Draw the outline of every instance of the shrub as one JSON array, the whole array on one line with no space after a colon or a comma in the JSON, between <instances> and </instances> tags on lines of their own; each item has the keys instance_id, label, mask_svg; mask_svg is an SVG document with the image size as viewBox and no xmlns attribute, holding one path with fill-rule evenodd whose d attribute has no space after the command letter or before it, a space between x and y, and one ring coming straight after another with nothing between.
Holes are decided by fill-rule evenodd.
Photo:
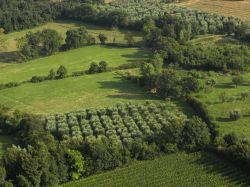
<instances>
[{"instance_id":1,"label":"shrub","mask_svg":"<svg viewBox=\"0 0 250 187\"><path fill-rule=\"evenodd\" d=\"M101 44L103 45L103 43L104 45L107 39L107 37L103 34L100 33L98 36L99 39Z\"/></svg>"},{"instance_id":2,"label":"shrub","mask_svg":"<svg viewBox=\"0 0 250 187\"><path fill-rule=\"evenodd\" d=\"M230 119L235 121L238 120L241 116L241 111L239 109L235 109L231 111L230 111L229 115Z\"/></svg>"},{"instance_id":3,"label":"shrub","mask_svg":"<svg viewBox=\"0 0 250 187\"><path fill-rule=\"evenodd\" d=\"M92 62L88 71L89 75L90 74L98 73L99 71L99 67L97 63L93 62Z\"/></svg>"},{"instance_id":4,"label":"shrub","mask_svg":"<svg viewBox=\"0 0 250 187\"><path fill-rule=\"evenodd\" d=\"M57 78L62 79L66 77L67 75L67 71L66 67L65 67L61 65L58 69L57 72Z\"/></svg>"},{"instance_id":5,"label":"shrub","mask_svg":"<svg viewBox=\"0 0 250 187\"><path fill-rule=\"evenodd\" d=\"M243 100L247 99L250 95L250 92L244 91L246 92L241 92L240 94L241 96L242 101Z\"/></svg>"},{"instance_id":6,"label":"shrub","mask_svg":"<svg viewBox=\"0 0 250 187\"><path fill-rule=\"evenodd\" d=\"M232 80L233 84L237 87L238 85L242 84L244 80L243 77L239 75L240 76L233 77Z\"/></svg>"},{"instance_id":7,"label":"shrub","mask_svg":"<svg viewBox=\"0 0 250 187\"><path fill-rule=\"evenodd\" d=\"M101 61L99 64L99 72L106 72L108 68L108 65L106 61Z\"/></svg>"},{"instance_id":8,"label":"shrub","mask_svg":"<svg viewBox=\"0 0 250 187\"><path fill-rule=\"evenodd\" d=\"M54 70L55 69L51 69L49 73L48 78L50 80L54 80L56 76L56 74Z\"/></svg>"},{"instance_id":9,"label":"shrub","mask_svg":"<svg viewBox=\"0 0 250 187\"><path fill-rule=\"evenodd\" d=\"M201 119L197 117L193 117L190 121L189 119L184 126L182 134L182 146L183 144L185 148L193 150L194 149L200 148L204 148L206 146L210 143L210 135L209 130L206 124Z\"/></svg>"},{"instance_id":10,"label":"shrub","mask_svg":"<svg viewBox=\"0 0 250 187\"><path fill-rule=\"evenodd\" d=\"M47 76L33 76L30 81L30 82L35 83L43 82L43 81L47 80Z\"/></svg>"}]
</instances>

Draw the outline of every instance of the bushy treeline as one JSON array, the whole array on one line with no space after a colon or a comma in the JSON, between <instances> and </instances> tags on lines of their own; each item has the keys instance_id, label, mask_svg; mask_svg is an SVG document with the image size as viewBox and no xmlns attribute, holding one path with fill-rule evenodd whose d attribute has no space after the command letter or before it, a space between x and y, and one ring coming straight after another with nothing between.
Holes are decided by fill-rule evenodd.
<instances>
[{"instance_id":1,"label":"bushy treeline","mask_svg":"<svg viewBox=\"0 0 250 187\"><path fill-rule=\"evenodd\" d=\"M80 28L67 31L66 34L65 44L63 44L63 40L59 33L57 31L50 29L45 29L41 31L38 31L34 33L30 32L23 37L18 40L18 47L20 50L18 53L22 60L27 60L36 58L44 56L48 56L54 54L55 52L72 49L95 44L95 39L92 35L88 33L87 29L84 27L80 27Z\"/></svg>"},{"instance_id":2,"label":"bushy treeline","mask_svg":"<svg viewBox=\"0 0 250 187\"><path fill-rule=\"evenodd\" d=\"M66 0L58 2L55 2L47 0L40 1L30 0L26 1L8 0L3 0L0 5L0 10L2 10L0 14L0 27L4 28L6 32L28 28L56 19L70 19L99 24L107 26L116 26L138 30L142 30L144 25L149 17L155 21L158 28L162 30L164 35L175 38L180 41L188 39L196 35L209 33L212 34L234 34L237 38L248 41L250 36L247 32L247 25L243 23L240 19L231 17L221 16L215 14L207 13L167 4L161 1L139 0L117 0L108 4L104 4L102 0L93 1L85 0L78 0L70 1Z\"/></svg>"},{"instance_id":3,"label":"bushy treeline","mask_svg":"<svg viewBox=\"0 0 250 187\"><path fill-rule=\"evenodd\" d=\"M11 32L17 30L21 30L34 27L40 24L55 20L61 17L65 10L74 8L74 7L78 6L82 3L94 3L92 4L104 3L104 0L72 0L74 1L66 0L59 1L43 0L0 0L0 28L3 28L6 33Z\"/></svg>"},{"instance_id":4,"label":"bushy treeline","mask_svg":"<svg viewBox=\"0 0 250 187\"><path fill-rule=\"evenodd\" d=\"M228 160L230 161L237 166L241 168L246 170L248 173L250 170L250 156L249 158L250 152L250 142L249 140L240 138L233 133L229 134L227 134L223 136L217 136L217 137L214 142L214 144L211 150L223 158Z\"/></svg>"},{"instance_id":5,"label":"bushy treeline","mask_svg":"<svg viewBox=\"0 0 250 187\"><path fill-rule=\"evenodd\" d=\"M10 114L7 110L2 109L0 114L1 129L11 129L15 136L19 138L19 145L9 148L4 154L1 160L0 171L0 182L1 186L39 186L50 186L67 181L79 179L80 177L107 170L126 164L133 160L137 160L152 159L162 153L171 153L180 150L195 150L205 148L210 142L210 134L206 124L202 122L199 118L188 119L172 105L156 104L149 104L142 105L118 105L115 107L99 109L89 109L77 112L46 117L46 126L43 117L33 116L16 112L16 114ZM52 132L54 136L49 133Z\"/></svg>"},{"instance_id":6,"label":"bushy treeline","mask_svg":"<svg viewBox=\"0 0 250 187\"><path fill-rule=\"evenodd\" d=\"M51 21L60 15L60 10L61 8L51 1L49 0L44 0L40 1L34 0L2 0L0 3L0 27L2 27L5 31L6 32L10 32L16 30L20 30L33 27L46 22Z\"/></svg>"},{"instance_id":7,"label":"bushy treeline","mask_svg":"<svg viewBox=\"0 0 250 187\"><path fill-rule=\"evenodd\" d=\"M172 38L162 36L160 33L153 32L149 35L145 37L145 41L148 46L153 48L154 51L161 54L164 60L164 65L167 66L171 64L177 65L183 68L188 69L210 70L217 71L221 71L226 72L231 70L240 71L244 71L249 66L250 62L249 56L250 54L248 46L240 45L218 45L200 44L198 45L191 43L184 44L182 45L178 42Z\"/></svg>"}]
</instances>

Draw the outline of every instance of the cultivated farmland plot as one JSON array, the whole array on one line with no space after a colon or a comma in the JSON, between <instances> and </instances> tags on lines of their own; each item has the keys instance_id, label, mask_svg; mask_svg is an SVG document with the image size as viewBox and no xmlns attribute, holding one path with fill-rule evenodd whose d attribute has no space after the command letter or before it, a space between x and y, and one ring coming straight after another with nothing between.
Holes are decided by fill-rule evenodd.
<instances>
[{"instance_id":1,"label":"cultivated farmland plot","mask_svg":"<svg viewBox=\"0 0 250 187\"><path fill-rule=\"evenodd\" d=\"M167 155L152 161L148 161L136 162L129 166L93 176L75 182L67 183L61 186L68 187L102 187L106 186L113 187L142 186L172 187L173 186L198 187L202 186L207 187L213 187L230 186L234 187L241 186L249 186L249 176L223 160L218 158L211 154L205 153L194 153L190 154L182 153L176 153L178 154Z\"/></svg>"},{"instance_id":2,"label":"cultivated farmland plot","mask_svg":"<svg viewBox=\"0 0 250 187\"><path fill-rule=\"evenodd\" d=\"M69 140L70 138L82 141L92 141L103 136L107 137L119 144L121 143L126 145L132 142L134 138L148 139L152 138L158 134L162 134L162 126L171 125L175 125L175 121L185 121L185 116L171 103L163 104L146 103L148 104L142 105L124 104L126 105L119 104L115 107L111 107L98 109L88 109L72 113L51 115L46 117L46 130L50 131L60 139L65 140Z\"/></svg>"}]
</instances>

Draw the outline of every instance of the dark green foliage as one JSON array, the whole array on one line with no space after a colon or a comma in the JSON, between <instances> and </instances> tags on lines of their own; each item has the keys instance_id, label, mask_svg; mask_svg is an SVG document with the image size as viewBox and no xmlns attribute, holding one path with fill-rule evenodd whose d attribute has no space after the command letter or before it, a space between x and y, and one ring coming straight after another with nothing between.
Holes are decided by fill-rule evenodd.
<instances>
[{"instance_id":1,"label":"dark green foliage","mask_svg":"<svg viewBox=\"0 0 250 187\"><path fill-rule=\"evenodd\" d=\"M242 168L246 169L246 171L249 171L250 169L249 159L250 151L250 142L246 140L238 138L235 134L231 133L232 134L227 134L222 137L217 137L216 141L215 142L214 151L222 157L227 159L236 164Z\"/></svg>"},{"instance_id":2,"label":"dark green foliage","mask_svg":"<svg viewBox=\"0 0 250 187\"><path fill-rule=\"evenodd\" d=\"M106 61L101 61L99 64L99 72L106 72L108 69L108 65Z\"/></svg>"},{"instance_id":3,"label":"dark green foliage","mask_svg":"<svg viewBox=\"0 0 250 187\"><path fill-rule=\"evenodd\" d=\"M43 82L43 81L47 80L47 76L33 76L30 81L30 82L35 83Z\"/></svg>"},{"instance_id":4,"label":"dark green foliage","mask_svg":"<svg viewBox=\"0 0 250 187\"><path fill-rule=\"evenodd\" d=\"M104 45L107 39L107 37L103 34L100 33L98 36L99 39L101 44Z\"/></svg>"},{"instance_id":5,"label":"dark green foliage","mask_svg":"<svg viewBox=\"0 0 250 187\"><path fill-rule=\"evenodd\" d=\"M92 62L88 71L89 75L90 74L98 73L99 71L99 67L97 63L93 62Z\"/></svg>"},{"instance_id":6,"label":"dark green foliage","mask_svg":"<svg viewBox=\"0 0 250 187\"><path fill-rule=\"evenodd\" d=\"M166 98L172 96L176 97L180 97L182 93L181 80L181 78L179 74L173 69L166 69L165 71L164 69L161 75L157 77L156 88L157 88L157 92L161 97Z\"/></svg>"},{"instance_id":7,"label":"dark green foliage","mask_svg":"<svg viewBox=\"0 0 250 187\"><path fill-rule=\"evenodd\" d=\"M197 117L193 117L191 120L187 121L185 125L184 126L181 137L182 139L182 145L188 149L192 149L191 150L199 148L203 148L207 146L210 142L210 135L209 130L206 124L201 119Z\"/></svg>"},{"instance_id":8,"label":"dark green foliage","mask_svg":"<svg viewBox=\"0 0 250 187\"><path fill-rule=\"evenodd\" d=\"M51 69L49 72L49 74L47 78L49 79L47 80L54 80L56 78L56 74L54 70L55 69Z\"/></svg>"},{"instance_id":9,"label":"dark green foliage","mask_svg":"<svg viewBox=\"0 0 250 187\"><path fill-rule=\"evenodd\" d=\"M95 44L95 40L88 32L85 27L81 27L81 28L73 30L71 30L67 31L66 35L66 39L65 40L66 44L65 45L67 49L77 48L82 47L88 45Z\"/></svg>"},{"instance_id":10,"label":"dark green foliage","mask_svg":"<svg viewBox=\"0 0 250 187\"><path fill-rule=\"evenodd\" d=\"M3 89L16 87L20 85L21 83L14 82L10 82L5 84L0 84L0 90Z\"/></svg>"},{"instance_id":11,"label":"dark green foliage","mask_svg":"<svg viewBox=\"0 0 250 187\"><path fill-rule=\"evenodd\" d=\"M242 76L238 75L240 76L236 76L232 78L232 82L237 88L237 86L242 84L244 80Z\"/></svg>"},{"instance_id":12,"label":"dark green foliage","mask_svg":"<svg viewBox=\"0 0 250 187\"><path fill-rule=\"evenodd\" d=\"M58 69L57 72L57 78L62 79L66 77L67 77L67 71L66 67L65 67L61 65Z\"/></svg>"},{"instance_id":13,"label":"dark green foliage","mask_svg":"<svg viewBox=\"0 0 250 187\"><path fill-rule=\"evenodd\" d=\"M58 4L51 2L53 1L45 0L41 1L31 0L25 1L27 0L3 0L0 4L0 27L4 28L6 32L11 32L15 30L20 30L33 27L38 25L39 24L47 22L52 20L58 16L59 16L61 8Z\"/></svg>"},{"instance_id":14,"label":"dark green foliage","mask_svg":"<svg viewBox=\"0 0 250 187\"><path fill-rule=\"evenodd\" d=\"M96 63L95 62L91 63L89 70L87 71L89 74L100 73L108 71L108 65L106 61L102 61L98 63L100 64L99 65Z\"/></svg>"},{"instance_id":15,"label":"dark green foliage","mask_svg":"<svg viewBox=\"0 0 250 187\"><path fill-rule=\"evenodd\" d=\"M61 46L62 42L62 38L61 37L56 31L49 29L44 29L46 30L35 32L37 33L29 33L21 40L19 41L21 42L19 45L20 51L19 53L21 57L25 60L35 58L40 56L44 56L51 55L58 51Z\"/></svg>"},{"instance_id":16,"label":"dark green foliage","mask_svg":"<svg viewBox=\"0 0 250 187\"><path fill-rule=\"evenodd\" d=\"M235 109L235 110L230 111L229 115L230 119L235 121L239 119L240 119L241 115L241 111L239 109Z\"/></svg>"}]
</instances>

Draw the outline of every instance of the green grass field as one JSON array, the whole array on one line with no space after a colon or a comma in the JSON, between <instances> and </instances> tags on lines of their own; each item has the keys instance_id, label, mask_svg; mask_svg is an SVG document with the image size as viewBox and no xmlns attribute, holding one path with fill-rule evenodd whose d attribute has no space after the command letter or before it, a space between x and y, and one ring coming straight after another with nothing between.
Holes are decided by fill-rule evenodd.
<instances>
[{"instance_id":1,"label":"green grass field","mask_svg":"<svg viewBox=\"0 0 250 187\"><path fill-rule=\"evenodd\" d=\"M52 56L47 57L33 60L25 63L0 63L0 83L15 82L19 82L29 80L32 76L37 75L47 75L50 69L54 68L55 71L60 65L64 65L68 69L69 73L76 71L87 70L92 62L98 63L103 60L107 62L110 67L116 67L123 64L134 62L140 62L145 60L148 56L148 51L135 48L119 48L104 46L95 45L86 47L58 53Z\"/></svg>"},{"instance_id":2,"label":"green grass field","mask_svg":"<svg viewBox=\"0 0 250 187\"><path fill-rule=\"evenodd\" d=\"M8 106L28 112L37 113L51 113L72 111L83 108L95 107L112 106L119 102L136 102L134 103L143 102L146 100L156 100L157 98L153 97L147 93L137 85L128 80L124 80L120 78L113 72L105 73L68 78L61 80L48 81L36 84L25 84L15 88L0 90L0 103L4 105Z\"/></svg>"},{"instance_id":3,"label":"green grass field","mask_svg":"<svg viewBox=\"0 0 250 187\"><path fill-rule=\"evenodd\" d=\"M205 104L207 104L210 114L216 118L216 122L219 126L219 131L224 134L225 133L229 133L233 132L243 137L249 138L250 134L250 97L245 100L240 99L240 92L250 92L250 73L243 75L245 81L241 86L235 87L232 82L232 76L228 75L229 76L215 74L214 78L216 79L217 83L214 89L210 92L203 91L195 96ZM242 117L239 120L235 121L230 120L229 116L229 112L235 109L240 109L242 113ZM232 99L232 101L228 101L223 103L220 101L219 96L222 92L226 92L227 97Z\"/></svg>"},{"instance_id":4,"label":"green grass field","mask_svg":"<svg viewBox=\"0 0 250 187\"><path fill-rule=\"evenodd\" d=\"M81 26L85 26L90 33L94 36L96 37L96 42L100 42L98 41L97 36L101 33L105 34L108 38L107 42L112 44L113 40L115 34L116 37L116 43L120 43L123 44L127 42L124 39L125 34L129 31L125 30L119 30L115 33L113 32L112 28L99 26L72 21L65 21L59 20L61 21L57 21L49 23L36 27L32 29L28 29L17 32L10 33L5 35L0 35L0 52L12 52L17 50L16 44L18 39L24 36L29 32L34 32L45 29L51 29L55 30L60 33L63 38L65 38L67 30L68 30L81 27ZM142 37L141 33L137 32L131 32L134 36L135 41L138 42L142 41ZM1 58L0 61L1 63Z\"/></svg>"},{"instance_id":5,"label":"green grass field","mask_svg":"<svg viewBox=\"0 0 250 187\"><path fill-rule=\"evenodd\" d=\"M154 187L172 187L176 186L194 187L198 187L205 186L203 187L242 186L250 186L250 179L248 175L232 166L228 163L218 158L211 154L205 153L194 153L190 154L182 153L177 154L167 155L152 161L148 161L136 162L129 166L86 178L82 180L61 185L65 187L104 187L133 187L137 186Z\"/></svg>"}]
</instances>

